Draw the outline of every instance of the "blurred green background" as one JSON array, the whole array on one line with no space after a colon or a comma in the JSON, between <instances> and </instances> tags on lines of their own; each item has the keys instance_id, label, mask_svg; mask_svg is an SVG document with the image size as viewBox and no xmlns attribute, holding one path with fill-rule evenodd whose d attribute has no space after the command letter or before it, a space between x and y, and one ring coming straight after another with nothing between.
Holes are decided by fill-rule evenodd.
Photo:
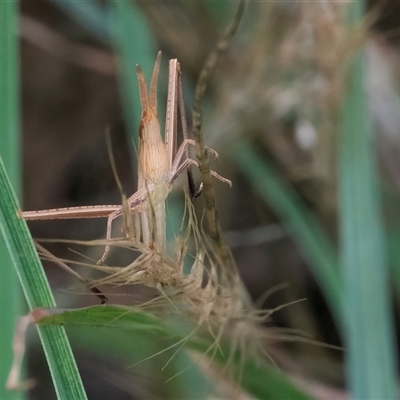
<instances>
[{"instance_id":1,"label":"blurred green background","mask_svg":"<svg viewBox=\"0 0 400 400\"><path fill-rule=\"evenodd\" d=\"M397 320L400 261L399 155L400 145L398 17L400 6L393 2L382 6L371 1L367 9L350 13L346 4L332 1L249 2L236 36L219 61L207 91L203 119L206 144L216 149L221 156L211 167L234 182L232 189L216 181L217 206L225 239L231 249L244 282L255 301L272 288L285 284L259 305L271 309L297 300L306 299L273 313L266 329L289 328L308 334L310 339L349 349L348 353L299 341L266 343L267 351L278 367L311 396L319 398L346 398L349 389L360 396L365 375L356 375L363 365L382 356L383 364L375 363L383 381L392 378L397 350L391 325ZM135 144L140 113L135 64L139 64L149 78L158 50L164 52L159 86L159 113L164 120L167 83L167 59L178 58L181 65L187 111L190 115L195 84L205 59L232 18L237 5L236 1L158 2L72 2L52 1L20 3L19 27L23 209L30 210L93 204L119 204L120 198L107 155L104 132L110 126L117 169L127 195L134 192L136 185L136 161ZM73 329L70 337L89 399L176 398L180 382L196 385L182 391L204 399L210 390L197 373L168 386L161 368L169 357L127 369L127 361L115 349L115 342L129 343L129 338L108 333ZM105 220L38 221L29 224L34 238L97 239L105 236ZM97 299L86 295L73 279L52 265L45 267L59 307L81 307L98 303ZM46 399L55 397L39 343L33 333L29 337L27 376L36 378L39 384L29 392L29 399ZM170 235L179 233L184 179L179 181L169 203ZM108 289L111 303L131 304L141 295L150 296L143 288ZM132 345L138 361L155 351L148 340L136 336ZM60 258L79 258L65 244L52 244L47 247ZM113 255L114 262L124 263L129 254ZM200 216L204 206L200 197L195 204ZM352 57L363 47L364 59ZM91 250L86 256L97 260L98 254ZM387 286L386 264L391 268ZM90 278L88 270L79 271Z\"/></svg>"}]
</instances>

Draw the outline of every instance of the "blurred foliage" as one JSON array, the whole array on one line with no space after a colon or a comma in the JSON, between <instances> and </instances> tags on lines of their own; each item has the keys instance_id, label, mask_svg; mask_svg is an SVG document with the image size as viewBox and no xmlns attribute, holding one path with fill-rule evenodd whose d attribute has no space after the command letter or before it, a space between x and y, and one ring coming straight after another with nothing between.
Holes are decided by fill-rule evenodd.
<instances>
[{"instance_id":1,"label":"blurred foliage","mask_svg":"<svg viewBox=\"0 0 400 400\"><path fill-rule=\"evenodd\" d=\"M388 261L396 272L400 263L397 236L400 221L398 209L400 184L398 156L400 149L398 107L399 56L397 47L392 47L376 29L385 25L385 11L373 9L371 18L348 25L345 2L249 2L240 29L218 64L207 91L203 118L206 143L219 151L220 158L212 167L234 182L232 190L216 182L217 204L222 226L244 281L254 299L260 298L261 307L270 309L302 299L308 299L276 311L267 325L304 331L312 338L328 344L341 345L346 306L343 277L337 261L344 247L363 240L362 233L376 230L370 249L384 244L386 227L390 228ZM21 2L22 119L24 138L24 197L26 210L82 204L118 204L120 197L107 161L104 140L104 127L112 125L113 148L120 177L128 194L135 190L135 154L127 144L135 136L140 113L134 65L138 63L149 76L158 48L163 51L163 63L159 86L159 110L165 110L167 58L178 58L182 69L187 110L191 109L194 86L204 61L232 17L237 2L64 2L55 0L51 2ZM363 225L367 211L361 210L356 220L354 209L338 208L338 189L346 176L337 173L343 166L337 151L348 147L338 142L345 94L349 86L346 73L352 57L362 46L366 50L368 70L352 74L367 85L371 112L369 116L362 82L357 97L365 114L350 117L361 130L359 136L368 150L366 157L369 163L358 165L357 151L346 161L362 169L365 176L347 185L354 185L371 173L382 177L383 229L379 230L379 199L373 208L369 226ZM267 351L278 366L315 397L344 397L345 379L341 352L296 341L268 346ZM84 221L32 223L34 237L84 239L104 237L104 222ZM56 290L57 304L72 306L94 304L94 299L65 292L65 286L76 285L52 268L48 268L49 279ZM140 296L151 296L147 291L109 288L111 302L130 304ZM363 310L370 310L384 290L384 261L374 268L383 269L377 285L365 293ZM103 380L111 380L122 398L139 393L124 388L130 376L117 381L110 371ZM64 258L78 257L61 245L53 245L52 251ZM342 226L346 222L360 231L344 241ZM113 254L112 262L125 264L131 255L123 253ZM360 199L354 195L354 207L361 207L371 193L367 191ZM283 283L288 286L266 297L261 296ZM196 202L199 218L204 207L200 198ZM379 344L361 341L380 353ZM91 250L86 256L95 261L99 255ZM375 147L367 134L374 129ZM373 160L375 151L379 159L379 171ZM177 206L171 203L171 215L176 215ZM374 187L372 196L378 197L378 188ZM83 374L94 377L88 367ZM179 227L179 217L170 223ZM150 382L146 382L147 389L153 393Z\"/></svg>"}]
</instances>

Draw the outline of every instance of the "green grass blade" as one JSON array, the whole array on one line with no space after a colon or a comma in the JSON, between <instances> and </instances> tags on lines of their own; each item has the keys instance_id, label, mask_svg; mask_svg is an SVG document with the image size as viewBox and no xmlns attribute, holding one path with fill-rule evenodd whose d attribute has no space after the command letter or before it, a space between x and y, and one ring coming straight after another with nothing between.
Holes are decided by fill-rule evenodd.
<instances>
[{"instance_id":1,"label":"green grass blade","mask_svg":"<svg viewBox=\"0 0 400 400\"><path fill-rule=\"evenodd\" d=\"M18 2L14 1L0 2L0 60L0 117L0 153L3 158L14 189L19 193L20 179L20 163L19 144L20 140L19 117L19 70L17 26ZM2 236L0 234L0 257L1 261L0 272L0 304L8 306L2 309L2 327L0 331L0 399L6 399L10 400L23 398L23 393L11 392L6 389L6 381L12 362L12 340L17 319L21 311L21 294L17 276L11 267L11 261L6 244Z\"/></svg>"},{"instance_id":2,"label":"green grass blade","mask_svg":"<svg viewBox=\"0 0 400 400\"><path fill-rule=\"evenodd\" d=\"M339 152L340 169L339 173L340 201L340 224L342 259L344 271L345 287L347 356L348 378L353 399L393 399L398 397L395 358L397 353L394 338L394 326L390 301L383 228L381 219L376 157L372 137L372 125L369 113L366 94L363 53L359 52L355 57L351 65L346 96L343 104ZM354 2L349 7L351 23L360 23L363 12L363 2Z\"/></svg>"},{"instance_id":3,"label":"green grass blade","mask_svg":"<svg viewBox=\"0 0 400 400\"><path fill-rule=\"evenodd\" d=\"M121 368L128 374L132 373L131 378L134 382L136 376L144 371L151 371L152 381L150 386L163 394L163 398L174 399L190 399L194 397L198 400L211 398L213 387L204 372L194 363L192 358L184 350L178 351L175 347L163 352L165 348L175 343L163 335L150 335L141 331L113 329L101 329L93 327L72 326L68 325L68 336L78 351L82 350L86 354L91 353L108 359L117 360ZM159 352L163 353L153 358L147 359L152 355ZM157 393L152 392L153 397L157 397ZM171 377L175 377L167 382ZM166 368L162 368L167 364Z\"/></svg>"},{"instance_id":4,"label":"green grass blade","mask_svg":"<svg viewBox=\"0 0 400 400\"><path fill-rule=\"evenodd\" d=\"M39 307L54 307L55 303L50 289L27 227L25 221L17 216L18 206L2 161L0 159L0 228L5 240L13 264L20 280L30 310ZM64 328L59 326L38 326L38 331L46 356L57 394L59 399L87 399L76 365Z\"/></svg>"},{"instance_id":5,"label":"green grass blade","mask_svg":"<svg viewBox=\"0 0 400 400\"><path fill-rule=\"evenodd\" d=\"M0 56L2 61L0 65L0 151L9 176L15 190L19 193L20 169L20 154L19 147L20 143L19 120L19 67L17 33L18 26L17 13L17 2L0 2Z\"/></svg>"},{"instance_id":6,"label":"green grass blade","mask_svg":"<svg viewBox=\"0 0 400 400\"><path fill-rule=\"evenodd\" d=\"M239 141L236 145L232 154L233 159L241 171L262 197L277 214L286 228L290 232L313 269L314 273L322 288L340 327L343 309L342 287L335 250L315 217L303 204L296 193L283 183L277 174L257 153L246 141Z\"/></svg>"},{"instance_id":7,"label":"green grass blade","mask_svg":"<svg viewBox=\"0 0 400 400\"><path fill-rule=\"evenodd\" d=\"M176 323L168 325L159 318L153 315L133 308L120 306L97 306L89 308L69 311L61 313L54 309L55 315L42 319L39 323L69 325L92 326L133 331L157 338L167 337L175 343L185 338L186 333L176 329ZM238 353L233 359L233 363L229 369L237 378L241 373L241 386L256 398L280 400L289 399L309 399L309 397L293 386L277 368L264 363L260 360L245 360L244 363ZM207 352L211 343L210 340L187 337L186 347L203 353ZM214 361L224 366L230 354L229 348L222 346L222 351L218 351L215 356Z\"/></svg>"}]
</instances>

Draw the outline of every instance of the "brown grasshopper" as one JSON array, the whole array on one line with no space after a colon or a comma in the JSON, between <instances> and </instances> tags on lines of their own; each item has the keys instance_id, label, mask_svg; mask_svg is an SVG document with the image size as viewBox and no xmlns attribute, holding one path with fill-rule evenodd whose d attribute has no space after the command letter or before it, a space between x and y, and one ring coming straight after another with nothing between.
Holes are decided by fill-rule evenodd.
<instances>
[{"instance_id":1,"label":"brown grasshopper","mask_svg":"<svg viewBox=\"0 0 400 400\"><path fill-rule=\"evenodd\" d=\"M176 58L169 61L169 76L165 134L165 143L162 139L157 111L157 83L161 58L161 53L159 51L153 72L149 92L147 90L145 78L141 68L137 66L142 114L139 130L138 169L138 190L126 200L130 213L140 213L141 237L144 245L159 252L165 251L165 201L172 188L174 182L181 172L192 166L198 166L197 162L188 156L188 146L195 144L193 140L187 138L186 131L186 120L184 109L180 65ZM124 213L124 205L94 205L21 212L21 216L27 220L64 219L99 218L108 218L107 225L107 239L111 239L112 227L112 221ZM180 116L184 139L177 151L177 124L178 110ZM211 171L212 175L223 182L232 185L231 181L220 176L215 171ZM111 246L107 245L104 253L98 263L104 263ZM214 150L207 148L213 155L218 156Z\"/></svg>"}]
</instances>

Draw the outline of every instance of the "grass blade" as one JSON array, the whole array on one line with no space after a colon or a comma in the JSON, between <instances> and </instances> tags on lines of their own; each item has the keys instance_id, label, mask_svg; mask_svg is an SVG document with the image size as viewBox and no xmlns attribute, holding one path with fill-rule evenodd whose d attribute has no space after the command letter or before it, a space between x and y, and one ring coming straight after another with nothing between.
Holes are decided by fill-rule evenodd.
<instances>
[{"instance_id":1,"label":"grass blade","mask_svg":"<svg viewBox=\"0 0 400 400\"><path fill-rule=\"evenodd\" d=\"M389 296L388 275L384 245L384 234L381 219L376 157L372 137L372 127L365 91L364 59L363 52L358 52L351 65L345 100L343 104L339 153L340 163L339 179L340 195L340 227L345 286L347 356L348 378L353 398L372 399L390 399L397 398L396 370L395 362L396 348L394 338L394 326ZM360 23L363 13L363 2L352 2L349 7L351 23Z\"/></svg>"},{"instance_id":2,"label":"grass blade","mask_svg":"<svg viewBox=\"0 0 400 400\"><path fill-rule=\"evenodd\" d=\"M104 328L121 329L145 334L154 338L167 337L174 342L184 340L187 332L183 333L175 329L174 325L168 325L159 318L151 314L130 307L116 306L96 306L88 308L68 311L61 313L57 310L44 310L44 315L54 315L43 318L39 324L56 324L86 326L95 326ZM232 370L235 377L242 373L240 385L256 398L281 400L288 399L309 399L309 397L293 386L278 369L264 363L259 360L243 360L238 353L233 359ZM192 338L187 338L186 347L193 349L202 353L206 353L210 345L210 340ZM221 351L216 352L214 360L224 367L230 354L229 348L222 346Z\"/></svg>"},{"instance_id":3,"label":"grass blade","mask_svg":"<svg viewBox=\"0 0 400 400\"><path fill-rule=\"evenodd\" d=\"M19 69L17 27L18 3L14 1L0 3L0 60L0 116L0 152L4 159L5 164L14 188L19 192L20 179L19 132L19 92L18 75ZM11 392L6 389L6 381L12 362L12 340L17 319L20 314L21 294L17 276L10 266L11 262L6 243L0 234L0 257L2 261L0 271L0 304L8 306L2 309L2 329L0 329L0 372L0 398L9 400L23 398L22 393Z\"/></svg>"},{"instance_id":4,"label":"grass blade","mask_svg":"<svg viewBox=\"0 0 400 400\"><path fill-rule=\"evenodd\" d=\"M25 221L17 216L18 206L2 161L0 159L0 228L5 240L11 259L21 283L30 310L39 307L54 307L55 303L43 269L33 245L32 240ZM60 326L38 326L38 331L46 356L57 394L59 399L87 399L77 368L64 328Z\"/></svg>"}]
</instances>

